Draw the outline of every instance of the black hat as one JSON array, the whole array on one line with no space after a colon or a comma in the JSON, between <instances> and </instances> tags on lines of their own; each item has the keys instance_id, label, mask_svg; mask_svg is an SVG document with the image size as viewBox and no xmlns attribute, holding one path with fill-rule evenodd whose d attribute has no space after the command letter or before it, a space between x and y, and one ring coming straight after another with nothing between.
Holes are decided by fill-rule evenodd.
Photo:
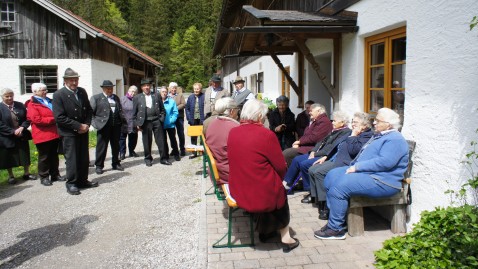
<instances>
[{"instance_id":1,"label":"black hat","mask_svg":"<svg viewBox=\"0 0 478 269\"><path fill-rule=\"evenodd\" d=\"M240 83L240 82L244 83L245 81L241 76L237 76L233 83L233 84Z\"/></svg>"},{"instance_id":2,"label":"black hat","mask_svg":"<svg viewBox=\"0 0 478 269\"><path fill-rule=\"evenodd\" d=\"M214 74L210 80L214 82L221 82L221 78L219 76L215 75Z\"/></svg>"},{"instance_id":3,"label":"black hat","mask_svg":"<svg viewBox=\"0 0 478 269\"><path fill-rule=\"evenodd\" d=\"M141 81L141 85L147 84L151 84L151 83L149 79L142 79Z\"/></svg>"},{"instance_id":4,"label":"black hat","mask_svg":"<svg viewBox=\"0 0 478 269\"><path fill-rule=\"evenodd\" d=\"M66 78L76 78L80 77L77 72L70 68L67 68L65 71L63 78L65 79Z\"/></svg>"},{"instance_id":5,"label":"black hat","mask_svg":"<svg viewBox=\"0 0 478 269\"><path fill-rule=\"evenodd\" d=\"M112 87L116 85L114 84L109 80L104 80L102 84L101 83L100 87Z\"/></svg>"}]
</instances>

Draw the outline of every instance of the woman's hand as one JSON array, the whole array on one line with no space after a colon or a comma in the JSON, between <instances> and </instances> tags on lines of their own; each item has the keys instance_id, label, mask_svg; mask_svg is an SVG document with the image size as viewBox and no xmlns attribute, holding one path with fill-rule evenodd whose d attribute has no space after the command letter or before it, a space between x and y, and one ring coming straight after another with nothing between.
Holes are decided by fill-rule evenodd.
<instances>
[{"instance_id":1,"label":"woman's hand","mask_svg":"<svg viewBox=\"0 0 478 269\"><path fill-rule=\"evenodd\" d=\"M322 164L326 161L327 157L328 156L324 156L320 158L313 163L313 165L320 164Z\"/></svg>"},{"instance_id":2,"label":"woman's hand","mask_svg":"<svg viewBox=\"0 0 478 269\"><path fill-rule=\"evenodd\" d=\"M308 159L311 159L315 157L315 153L313 152L314 151L310 152Z\"/></svg>"},{"instance_id":3,"label":"woman's hand","mask_svg":"<svg viewBox=\"0 0 478 269\"><path fill-rule=\"evenodd\" d=\"M299 148L300 144L300 143L299 139L298 141L295 141L292 145L293 148Z\"/></svg>"},{"instance_id":4,"label":"woman's hand","mask_svg":"<svg viewBox=\"0 0 478 269\"><path fill-rule=\"evenodd\" d=\"M351 166L346 170L346 174L353 173L357 172L356 171L356 170L355 166Z\"/></svg>"},{"instance_id":5,"label":"woman's hand","mask_svg":"<svg viewBox=\"0 0 478 269\"><path fill-rule=\"evenodd\" d=\"M22 136L22 132L24 129L24 127L20 127L18 128L14 131L14 135L18 137L21 137Z\"/></svg>"}]
</instances>

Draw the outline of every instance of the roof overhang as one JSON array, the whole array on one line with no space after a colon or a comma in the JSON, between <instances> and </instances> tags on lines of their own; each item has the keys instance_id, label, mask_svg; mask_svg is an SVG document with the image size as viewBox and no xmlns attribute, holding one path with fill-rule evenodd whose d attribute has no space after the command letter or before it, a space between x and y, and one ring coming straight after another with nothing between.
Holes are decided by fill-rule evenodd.
<instances>
[{"instance_id":1,"label":"roof overhang","mask_svg":"<svg viewBox=\"0 0 478 269\"><path fill-rule=\"evenodd\" d=\"M358 31L357 20L357 13L342 10L338 12L331 12L329 7L326 12L314 11L316 12L307 12L292 10L262 10L250 5L237 6L237 1L226 1L221 14L220 24L217 29L216 38L213 51L213 56L219 55L224 58L234 57L266 55L268 51L274 51L275 54L289 54L299 51L294 42L297 39L305 40L311 38L337 38L343 33L352 33Z\"/></svg>"}]
</instances>

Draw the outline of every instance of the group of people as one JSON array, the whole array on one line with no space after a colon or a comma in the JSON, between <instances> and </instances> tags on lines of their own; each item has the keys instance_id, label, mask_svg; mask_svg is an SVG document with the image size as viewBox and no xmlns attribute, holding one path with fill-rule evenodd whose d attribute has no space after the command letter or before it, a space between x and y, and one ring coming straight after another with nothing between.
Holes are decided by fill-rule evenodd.
<instances>
[{"instance_id":1,"label":"group of people","mask_svg":"<svg viewBox=\"0 0 478 269\"><path fill-rule=\"evenodd\" d=\"M275 236L280 236L284 253L299 246L299 240L290 236L289 228L290 216L287 191L300 177L303 182L303 189L309 192L300 202L313 204L318 207L319 219L328 220L328 224L313 233L315 237L321 239L345 239L346 225L346 214L350 197L355 196L365 196L377 198L391 196L400 191L402 178L408 164L408 144L399 131L400 123L400 116L389 108L380 108L373 121L369 114L362 112L355 113L350 124L349 117L345 112L337 111L332 114L332 122L328 117L324 106L308 101L304 112L306 120L295 117L288 107L288 97L282 96L276 99L277 108L270 113L265 103L255 100L248 100L242 108L231 98L226 97L216 101L216 106L204 132L206 141L216 161L221 184L229 184L230 192L240 207L253 215L260 240L266 242ZM264 123L267 118L269 122L269 128L264 128ZM299 129L302 123L306 123L304 129Z\"/></svg>"}]
</instances>

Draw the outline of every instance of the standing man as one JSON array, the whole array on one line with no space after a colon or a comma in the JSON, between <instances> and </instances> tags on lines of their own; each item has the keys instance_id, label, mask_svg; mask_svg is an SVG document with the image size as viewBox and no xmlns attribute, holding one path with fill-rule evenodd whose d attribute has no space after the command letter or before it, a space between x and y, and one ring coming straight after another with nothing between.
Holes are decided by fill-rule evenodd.
<instances>
[{"instance_id":1,"label":"standing man","mask_svg":"<svg viewBox=\"0 0 478 269\"><path fill-rule=\"evenodd\" d=\"M255 99L254 95L250 90L246 89L244 85L245 81L241 76L237 76L234 82L233 83L236 89L234 92L233 96L233 100L237 103L240 108L244 105L246 101L251 99Z\"/></svg>"},{"instance_id":2,"label":"standing man","mask_svg":"<svg viewBox=\"0 0 478 269\"><path fill-rule=\"evenodd\" d=\"M214 75L211 79L212 85L207 88L205 92L205 101L204 110L205 118L206 118L210 117L213 111L215 111L214 107L215 105L215 101L216 101L223 97L227 97L230 96L229 92L228 92L222 88L221 83L221 79L218 75Z\"/></svg>"},{"instance_id":3,"label":"standing man","mask_svg":"<svg viewBox=\"0 0 478 269\"><path fill-rule=\"evenodd\" d=\"M165 156L167 155L164 151L164 139L162 124L164 122L165 114L165 109L159 93L151 93L151 86L149 80L143 79L141 82L142 93L137 95L133 99L133 109L134 113L133 120L135 128L142 132L142 136L144 151L144 158L146 166L151 167L153 159L151 152L153 134L160 156L160 163L166 165L172 165Z\"/></svg>"},{"instance_id":4,"label":"standing man","mask_svg":"<svg viewBox=\"0 0 478 269\"><path fill-rule=\"evenodd\" d=\"M176 130L179 140L179 142L180 156L184 156L186 155L185 146L184 123L184 111L186 103L185 99L182 92L178 92L178 84L175 82L171 82L168 88L170 97L173 98L177 106L178 112L179 113L177 119L175 123Z\"/></svg>"},{"instance_id":5,"label":"standing man","mask_svg":"<svg viewBox=\"0 0 478 269\"><path fill-rule=\"evenodd\" d=\"M125 169L120 165L119 154L119 142L121 130L121 124L125 121L123 115L122 108L119 97L113 93L113 87L115 86L110 80L104 80L101 86L103 92L91 97L90 102L93 112L92 126L97 129L96 162L95 160L96 172L98 175L103 174L104 162L106 157L108 145L109 143L111 145L112 159L112 169L122 171Z\"/></svg>"},{"instance_id":6,"label":"standing man","mask_svg":"<svg viewBox=\"0 0 478 269\"><path fill-rule=\"evenodd\" d=\"M59 133L63 138L63 145L64 155L66 162L66 186L68 194L76 195L80 194L79 188L86 188L97 187L98 183L88 181L89 156L88 145L88 133L92 118L92 111L86 90L78 86L79 78L79 74L70 68L66 68L63 78L65 86L54 93L52 103L54 116L57 124Z\"/></svg>"}]
</instances>

